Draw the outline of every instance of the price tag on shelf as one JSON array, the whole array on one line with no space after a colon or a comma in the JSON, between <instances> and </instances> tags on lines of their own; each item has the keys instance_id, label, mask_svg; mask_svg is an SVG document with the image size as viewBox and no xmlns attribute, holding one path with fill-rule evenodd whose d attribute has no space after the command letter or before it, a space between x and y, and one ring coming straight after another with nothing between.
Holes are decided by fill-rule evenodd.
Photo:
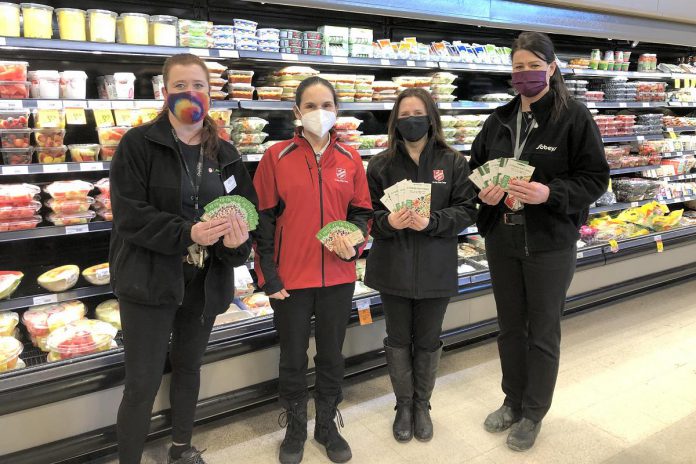
<instances>
[{"instance_id":1,"label":"price tag on shelf","mask_svg":"<svg viewBox=\"0 0 696 464\"><path fill-rule=\"evenodd\" d=\"M365 299L357 300L356 304L358 311L360 325L368 325L373 322L371 314L370 305L370 298Z\"/></svg>"},{"instance_id":2,"label":"price tag on shelf","mask_svg":"<svg viewBox=\"0 0 696 464\"><path fill-rule=\"evenodd\" d=\"M332 59L333 63L338 64L348 64L348 59L347 57L334 56Z\"/></svg>"},{"instance_id":3,"label":"price tag on shelf","mask_svg":"<svg viewBox=\"0 0 696 464\"><path fill-rule=\"evenodd\" d=\"M596 108L596 106L595 102L587 102L586 104L588 108Z\"/></svg>"},{"instance_id":4,"label":"price tag on shelf","mask_svg":"<svg viewBox=\"0 0 696 464\"><path fill-rule=\"evenodd\" d=\"M678 157L684 156L684 153L682 152L677 152L676 151L675 156Z\"/></svg>"},{"instance_id":5,"label":"price tag on shelf","mask_svg":"<svg viewBox=\"0 0 696 464\"><path fill-rule=\"evenodd\" d=\"M0 46L5 46L6 44L6 39L4 37L0 37Z\"/></svg>"},{"instance_id":6,"label":"price tag on shelf","mask_svg":"<svg viewBox=\"0 0 696 464\"><path fill-rule=\"evenodd\" d=\"M407 60L406 65L409 67L414 67L416 66L416 62L412 60Z\"/></svg>"},{"instance_id":7,"label":"price tag on shelf","mask_svg":"<svg viewBox=\"0 0 696 464\"><path fill-rule=\"evenodd\" d=\"M86 116L84 108L66 108L65 112L66 120L67 124L74 125L84 125L87 123Z\"/></svg>"},{"instance_id":8,"label":"price tag on shelf","mask_svg":"<svg viewBox=\"0 0 696 464\"><path fill-rule=\"evenodd\" d=\"M134 107L134 100L115 100L111 102L111 106L113 110L120 109L133 109Z\"/></svg>"},{"instance_id":9,"label":"price tag on shelf","mask_svg":"<svg viewBox=\"0 0 696 464\"><path fill-rule=\"evenodd\" d=\"M391 66L391 61L388 59L381 59L380 62L381 65L386 66Z\"/></svg>"},{"instance_id":10,"label":"price tag on shelf","mask_svg":"<svg viewBox=\"0 0 696 464\"><path fill-rule=\"evenodd\" d=\"M438 66L439 65L435 62L431 61L427 61L426 64L427 68L428 67L434 68Z\"/></svg>"},{"instance_id":11,"label":"price tag on shelf","mask_svg":"<svg viewBox=\"0 0 696 464\"><path fill-rule=\"evenodd\" d=\"M80 108L87 109L88 107L88 102L85 100L65 100L63 103L64 108L68 109L71 108Z\"/></svg>"},{"instance_id":12,"label":"price tag on shelf","mask_svg":"<svg viewBox=\"0 0 696 464\"><path fill-rule=\"evenodd\" d=\"M499 71L510 71L510 68L507 66L502 65L498 65L493 68Z\"/></svg>"},{"instance_id":13,"label":"price tag on shelf","mask_svg":"<svg viewBox=\"0 0 696 464\"><path fill-rule=\"evenodd\" d=\"M37 103L37 108L42 109L62 109L63 107L63 101L61 100L38 100Z\"/></svg>"},{"instance_id":14,"label":"price tag on shelf","mask_svg":"<svg viewBox=\"0 0 696 464\"><path fill-rule=\"evenodd\" d=\"M139 109L146 109L157 108L161 109L164 104L164 100L134 100L134 108Z\"/></svg>"},{"instance_id":15,"label":"price tag on shelf","mask_svg":"<svg viewBox=\"0 0 696 464\"><path fill-rule=\"evenodd\" d=\"M440 62L440 67L444 69L448 69L449 67L449 63L445 62Z\"/></svg>"},{"instance_id":16,"label":"price tag on shelf","mask_svg":"<svg viewBox=\"0 0 696 464\"><path fill-rule=\"evenodd\" d=\"M23 108L23 104L22 100L0 100L0 108L5 109L21 109Z\"/></svg>"},{"instance_id":17,"label":"price tag on shelf","mask_svg":"<svg viewBox=\"0 0 696 464\"><path fill-rule=\"evenodd\" d=\"M63 118L63 114L59 110L55 109L46 109L41 111L40 117L41 121L41 128L58 128L62 126Z\"/></svg>"},{"instance_id":18,"label":"price tag on shelf","mask_svg":"<svg viewBox=\"0 0 696 464\"><path fill-rule=\"evenodd\" d=\"M390 103L385 103L384 102L383 107L385 110L389 110L393 109L394 103L392 102Z\"/></svg>"},{"instance_id":19,"label":"price tag on shelf","mask_svg":"<svg viewBox=\"0 0 696 464\"><path fill-rule=\"evenodd\" d=\"M577 252L577 254L576 258L578 259L582 259L584 257L584 253L582 252Z\"/></svg>"},{"instance_id":20,"label":"price tag on shelf","mask_svg":"<svg viewBox=\"0 0 696 464\"><path fill-rule=\"evenodd\" d=\"M42 167L44 173L59 173L68 172L68 165L66 164L61 163L57 164L44 164Z\"/></svg>"},{"instance_id":21,"label":"price tag on shelf","mask_svg":"<svg viewBox=\"0 0 696 464\"><path fill-rule=\"evenodd\" d=\"M627 108L627 103L623 102L620 102L619 105L620 108Z\"/></svg>"},{"instance_id":22,"label":"price tag on shelf","mask_svg":"<svg viewBox=\"0 0 696 464\"><path fill-rule=\"evenodd\" d=\"M631 202L630 205L630 207L635 208L633 207L638 207L640 203L638 202Z\"/></svg>"},{"instance_id":23,"label":"price tag on shelf","mask_svg":"<svg viewBox=\"0 0 696 464\"><path fill-rule=\"evenodd\" d=\"M93 111L97 127L103 128L106 127L114 127L114 121L112 111L109 109L94 109Z\"/></svg>"},{"instance_id":24,"label":"price tag on shelf","mask_svg":"<svg viewBox=\"0 0 696 464\"><path fill-rule=\"evenodd\" d=\"M114 111L116 123L119 126L132 126L133 120L133 115L132 110L128 109L115 109Z\"/></svg>"},{"instance_id":25,"label":"price tag on shelf","mask_svg":"<svg viewBox=\"0 0 696 464\"><path fill-rule=\"evenodd\" d=\"M210 55L210 50L206 48L189 48L189 53L200 57L209 57Z\"/></svg>"},{"instance_id":26,"label":"price tag on shelf","mask_svg":"<svg viewBox=\"0 0 696 464\"><path fill-rule=\"evenodd\" d=\"M636 137L636 140L639 141L644 141L645 139L645 137L641 135L640 135Z\"/></svg>"},{"instance_id":27,"label":"price tag on shelf","mask_svg":"<svg viewBox=\"0 0 696 464\"><path fill-rule=\"evenodd\" d=\"M33 304L34 305L40 305L56 303L58 302L58 296L55 294L52 294L48 295L40 296L32 298Z\"/></svg>"},{"instance_id":28,"label":"price tag on shelf","mask_svg":"<svg viewBox=\"0 0 696 464\"><path fill-rule=\"evenodd\" d=\"M99 269L95 272L95 275L98 280L106 279L110 277L110 270L107 266L107 268Z\"/></svg>"},{"instance_id":29,"label":"price tag on shelf","mask_svg":"<svg viewBox=\"0 0 696 464\"><path fill-rule=\"evenodd\" d=\"M619 245L617 241L613 239L609 241L610 249L612 253L617 253L619 250Z\"/></svg>"},{"instance_id":30,"label":"price tag on shelf","mask_svg":"<svg viewBox=\"0 0 696 464\"><path fill-rule=\"evenodd\" d=\"M112 108L111 101L105 100L90 100L88 103L88 107L93 110L100 109L108 109L110 110Z\"/></svg>"},{"instance_id":31,"label":"price tag on shelf","mask_svg":"<svg viewBox=\"0 0 696 464\"><path fill-rule=\"evenodd\" d=\"M17 175L28 174L29 172L28 166L6 166L2 167L2 173L5 175Z\"/></svg>"},{"instance_id":32,"label":"price tag on shelf","mask_svg":"<svg viewBox=\"0 0 696 464\"><path fill-rule=\"evenodd\" d=\"M452 103L444 102L446 103L440 103L439 106L442 109L452 109Z\"/></svg>"},{"instance_id":33,"label":"price tag on shelf","mask_svg":"<svg viewBox=\"0 0 696 464\"><path fill-rule=\"evenodd\" d=\"M654 237L654 239L656 243L657 252L661 254L664 250L664 246L661 235L658 235Z\"/></svg>"},{"instance_id":34,"label":"price tag on shelf","mask_svg":"<svg viewBox=\"0 0 696 464\"><path fill-rule=\"evenodd\" d=\"M219 52L220 57L227 58L238 59L239 57L239 52L235 50L230 50L221 49Z\"/></svg>"},{"instance_id":35,"label":"price tag on shelf","mask_svg":"<svg viewBox=\"0 0 696 464\"><path fill-rule=\"evenodd\" d=\"M65 234L67 235L80 234L89 232L89 228L88 224L80 224L82 225L66 226L65 229Z\"/></svg>"},{"instance_id":36,"label":"price tag on shelf","mask_svg":"<svg viewBox=\"0 0 696 464\"><path fill-rule=\"evenodd\" d=\"M472 70L476 70L479 69L478 65L474 63L469 63L465 64L465 67Z\"/></svg>"},{"instance_id":37,"label":"price tag on shelf","mask_svg":"<svg viewBox=\"0 0 696 464\"><path fill-rule=\"evenodd\" d=\"M285 53L281 53L281 60L286 61L299 61L299 59L298 55Z\"/></svg>"},{"instance_id":38,"label":"price tag on shelf","mask_svg":"<svg viewBox=\"0 0 696 464\"><path fill-rule=\"evenodd\" d=\"M159 113L160 110L153 108L143 108L139 110L140 119L143 124L151 121L155 119Z\"/></svg>"},{"instance_id":39,"label":"price tag on shelf","mask_svg":"<svg viewBox=\"0 0 696 464\"><path fill-rule=\"evenodd\" d=\"M648 102L642 102L642 108L643 106L645 108L650 107L650 103Z\"/></svg>"},{"instance_id":40,"label":"price tag on shelf","mask_svg":"<svg viewBox=\"0 0 696 464\"><path fill-rule=\"evenodd\" d=\"M104 164L101 162L91 162L87 163L80 163L80 170L83 171L99 171L104 170Z\"/></svg>"}]
</instances>

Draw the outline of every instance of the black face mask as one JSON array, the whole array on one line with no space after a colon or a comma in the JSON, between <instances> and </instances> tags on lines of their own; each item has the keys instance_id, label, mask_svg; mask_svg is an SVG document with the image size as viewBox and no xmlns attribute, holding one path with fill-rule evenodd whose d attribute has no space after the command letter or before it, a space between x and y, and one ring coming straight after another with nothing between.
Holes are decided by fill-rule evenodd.
<instances>
[{"instance_id":1,"label":"black face mask","mask_svg":"<svg viewBox=\"0 0 696 464\"><path fill-rule=\"evenodd\" d=\"M397 120L397 128L402 137L409 142L414 142L423 138L428 132L430 128L429 116L409 116L411 117L401 118Z\"/></svg>"}]
</instances>

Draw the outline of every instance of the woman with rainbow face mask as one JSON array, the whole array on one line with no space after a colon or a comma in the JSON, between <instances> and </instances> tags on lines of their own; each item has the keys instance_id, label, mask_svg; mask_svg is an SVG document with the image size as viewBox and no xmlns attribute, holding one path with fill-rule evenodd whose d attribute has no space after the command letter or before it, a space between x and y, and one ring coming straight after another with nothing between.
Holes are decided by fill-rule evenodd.
<instances>
[{"instance_id":1,"label":"woman with rainbow face mask","mask_svg":"<svg viewBox=\"0 0 696 464\"><path fill-rule=\"evenodd\" d=\"M170 397L173 441L168 458L169 463L204 463L200 452L190 445L200 382L200 367L216 315L226 311L234 294L234 268L244 264L252 249L246 223L239 216L201 222L204 206L223 195L241 195L256 205L256 195L249 175L238 152L232 144L219 139L216 123L209 117L209 74L204 62L194 55L182 54L167 58L163 68L166 106L154 122L132 129L122 138L111 166L111 194L114 216L109 259L113 290L119 299L125 351L125 388L117 419L118 451L120 464L139 463L148 431L154 399L158 391L168 350L171 367Z\"/></svg>"},{"instance_id":2,"label":"woman with rainbow face mask","mask_svg":"<svg viewBox=\"0 0 696 464\"><path fill-rule=\"evenodd\" d=\"M314 317L314 334L317 354L314 358L316 371L315 402L317 412L314 437L326 450L332 462L347 462L352 456L349 445L340 435L334 422L342 395L341 386L344 374L344 361L341 351L351 310L356 276L355 262L364 246L352 247L349 241L340 239L337 247L330 251L315 237L321 228L331 222L340 220L354 223L366 239L372 210L368 186L360 155L351 147L340 142L333 128L338 110L335 90L329 82L317 76L303 81L296 91L295 116L301 123L292 139L275 144L267 150L253 179L259 198L259 226L254 235L256 246L256 271L263 290L270 296L280 343L279 394L287 426L285 438L280 446L279 459L282 464L300 463L307 435L307 351Z\"/></svg>"}]
</instances>

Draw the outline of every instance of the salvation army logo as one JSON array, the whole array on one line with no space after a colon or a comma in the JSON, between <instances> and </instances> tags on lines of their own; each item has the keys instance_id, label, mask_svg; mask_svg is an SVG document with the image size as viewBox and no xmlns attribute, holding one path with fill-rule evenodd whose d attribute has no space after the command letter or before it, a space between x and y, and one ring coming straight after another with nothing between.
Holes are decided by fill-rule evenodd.
<instances>
[{"instance_id":1,"label":"salvation army logo","mask_svg":"<svg viewBox=\"0 0 696 464\"><path fill-rule=\"evenodd\" d=\"M336 180L339 182L347 182L347 173L345 168L337 168L336 171Z\"/></svg>"},{"instance_id":2,"label":"salvation army logo","mask_svg":"<svg viewBox=\"0 0 696 464\"><path fill-rule=\"evenodd\" d=\"M445 178L444 171L445 170L433 170L433 179L438 182L443 182Z\"/></svg>"}]
</instances>

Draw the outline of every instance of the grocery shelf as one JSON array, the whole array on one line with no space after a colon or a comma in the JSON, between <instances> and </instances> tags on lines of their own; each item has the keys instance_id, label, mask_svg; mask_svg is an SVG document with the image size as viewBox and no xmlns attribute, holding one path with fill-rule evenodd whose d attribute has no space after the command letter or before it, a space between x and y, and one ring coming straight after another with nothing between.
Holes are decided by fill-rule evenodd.
<instances>
[{"instance_id":1,"label":"grocery shelf","mask_svg":"<svg viewBox=\"0 0 696 464\"><path fill-rule=\"evenodd\" d=\"M254 110L269 111L290 110L294 107L294 102L284 101L270 101L248 100L243 100L238 102L237 102L240 109ZM342 105L340 109L344 109Z\"/></svg>"},{"instance_id":2,"label":"grocery shelf","mask_svg":"<svg viewBox=\"0 0 696 464\"><path fill-rule=\"evenodd\" d=\"M605 255L610 256L617 253L622 250L627 250L648 245L653 246L657 242L671 240L692 235L696 232L696 227L682 227L665 231L653 233L643 236L622 240L617 242L618 246L614 247L607 245L603 245L603 251Z\"/></svg>"},{"instance_id":3,"label":"grocery shelf","mask_svg":"<svg viewBox=\"0 0 696 464\"><path fill-rule=\"evenodd\" d=\"M75 288L65 292L59 293L53 293L28 296L0 301L0 311L4 311L20 309L38 305L54 303L78 299L104 295L109 295L113 293L110 285L104 285L102 286L94 286L79 288Z\"/></svg>"},{"instance_id":4,"label":"grocery shelf","mask_svg":"<svg viewBox=\"0 0 696 464\"><path fill-rule=\"evenodd\" d=\"M244 162L259 162L263 156L263 154L248 154L246 155L242 155L242 158Z\"/></svg>"},{"instance_id":5,"label":"grocery shelf","mask_svg":"<svg viewBox=\"0 0 696 464\"><path fill-rule=\"evenodd\" d=\"M661 153L660 155L663 159L668 158L681 157L685 155L692 155L696 154L696 150L690 150L686 151L677 151L673 152Z\"/></svg>"},{"instance_id":6,"label":"grocery shelf","mask_svg":"<svg viewBox=\"0 0 696 464\"><path fill-rule=\"evenodd\" d=\"M695 108L696 106L696 102L678 102L670 101L669 103L668 101L668 106L673 107L678 107Z\"/></svg>"},{"instance_id":7,"label":"grocery shelf","mask_svg":"<svg viewBox=\"0 0 696 464\"><path fill-rule=\"evenodd\" d=\"M72 108L95 109L123 109L160 108L164 105L164 100L146 99L130 99L120 100L98 99L87 99L83 100L73 99L0 99L0 108L5 109L55 109Z\"/></svg>"},{"instance_id":8,"label":"grocery shelf","mask_svg":"<svg viewBox=\"0 0 696 464\"><path fill-rule=\"evenodd\" d=\"M696 173L692 173L690 174L686 174L670 176L649 177L646 175L643 176L650 179L658 180L667 181L678 181L685 180L696 179Z\"/></svg>"},{"instance_id":9,"label":"grocery shelf","mask_svg":"<svg viewBox=\"0 0 696 464\"><path fill-rule=\"evenodd\" d=\"M240 101L236 100L211 100L211 107L214 109L238 109L240 106ZM259 102L264 103L264 100ZM271 102L274 103L280 103L278 102Z\"/></svg>"},{"instance_id":10,"label":"grocery shelf","mask_svg":"<svg viewBox=\"0 0 696 464\"><path fill-rule=\"evenodd\" d=\"M640 102L632 101L628 102L610 101L605 101L601 102L584 102L588 108L607 109L632 108L658 108L667 106L667 102Z\"/></svg>"},{"instance_id":11,"label":"grocery shelf","mask_svg":"<svg viewBox=\"0 0 696 464\"><path fill-rule=\"evenodd\" d=\"M471 151L472 145L468 144L463 144L465 145L452 145L452 148L459 151L466 152Z\"/></svg>"},{"instance_id":12,"label":"grocery shelf","mask_svg":"<svg viewBox=\"0 0 696 464\"><path fill-rule=\"evenodd\" d=\"M373 149L362 149L358 150L359 154L363 157L369 157L377 155L381 153L387 149L385 148L377 148Z\"/></svg>"},{"instance_id":13,"label":"grocery shelf","mask_svg":"<svg viewBox=\"0 0 696 464\"><path fill-rule=\"evenodd\" d=\"M467 101L457 101L449 103L449 102L438 103L438 107L441 109L452 110L486 110L495 109L508 103L506 102L489 102Z\"/></svg>"},{"instance_id":14,"label":"grocery shelf","mask_svg":"<svg viewBox=\"0 0 696 464\"><path fill-rule=\"evenodd\" d=\"M81 225L65 226L58 226L38 227L34 229L16 231L0 232L0 243L5 242L10 242L19 240L36 239L41 238L80 234L95 232L110 231L112 228L112 222L108 221L100 221Z\"/></svg>"},{"instance_id":15,"label":"grocery shelf","mask_svg":"<svg viewBox=\"0 0 696 464\"><path fill-rule=\"evenodd\" d=\"M649 140L663 140L665 136L661 135L653 134L651 135L641 135L621 136L607 137L603 137L603 142L606 143L633 142L637 142Z\"/></svg>"},{"instance_id":16,"label":"grocery shelf","mask_svg":"<svg viewBox=\"0 0 696 464\"><path fill-rule=\"evenodd\" d=\"M641 166L639 167L632 167L616 169L612 169L610 172L610 175L616 175L623 174L640 172L649 170L654 169L657 167L655 166Z\"/></svg>"},{"instance_id":17,"label":"grocery shelf","mask_svg":"<svg viewBox=\"0 0 696 464\"><path fill-rule=\"evenodd\" d=\"M393 108L395 102L373 102L371 103L339 103L339 109L349 111L391 111Z\"/></svg>"},{"instance_id":18,"label":"grocery shelf","mask_svg":"<svg viewBox=\"0 0 696 464\"><path fill-rule=\"evenodd\" d=\"M577 68L573 68L572 71L575 76L603 78L625 77L631 79L668 79L672 78L673 74L660 72L643 72L621 71L611 71Z\"/></svg>"},{"instance_id":19,"label":"grocery shelf","mask_svg":"<svg viewBox=\"0 0 696 464\"><path fill-rule=\"evenodd\" d=\"M384 67L425 69L438 68L440 64L436 61L403 60L395 59L363 58L343 57L320 55L290 54L284 53L274 53L254 51L245 51L241 50L236 53L240 59L246 59L258 61L268 61L288 63L339 65L354 67Z\"/></svg>"},{"instance_id":20,"label":"grocery shelf","mask_svg":"<svg viewBox=\"0 0 696 464\"><path fill-rule=\"evenodd\" d=\"M84 172L107 171L110 169L111 161L103 161L105 162L67 163L45 164L15 165L0 167L0 176L7 176L33 174L52 174L70 172Z\"/></svg>"},{"instance_id":21,"label":"grocery shelf","mask_svg":"<svg viewBox=\"0 0 696 464\"><path fill-rule=\"evenodd\" d=\"M605 212L619 211L644 205L656 201L664 205L681 203L696 200L696 195L694 196L682 197L667 199L659 197L635 202L617 203L610 205L598 207L590 208L589 214L597 214Z\"/></svg>"},{"instance_id":22,"label":"grocery shelf","mask_svg":"<svg viewBox=\"0 0 696 464\"><path fill-rule=\"evenodd\" d=\"M688 132L694 132L696 131L696 127L690 126L682 126L680 127L669 127L665 128L665 132L673 132L677 133Z\"/></svg>"}]
</instances>

